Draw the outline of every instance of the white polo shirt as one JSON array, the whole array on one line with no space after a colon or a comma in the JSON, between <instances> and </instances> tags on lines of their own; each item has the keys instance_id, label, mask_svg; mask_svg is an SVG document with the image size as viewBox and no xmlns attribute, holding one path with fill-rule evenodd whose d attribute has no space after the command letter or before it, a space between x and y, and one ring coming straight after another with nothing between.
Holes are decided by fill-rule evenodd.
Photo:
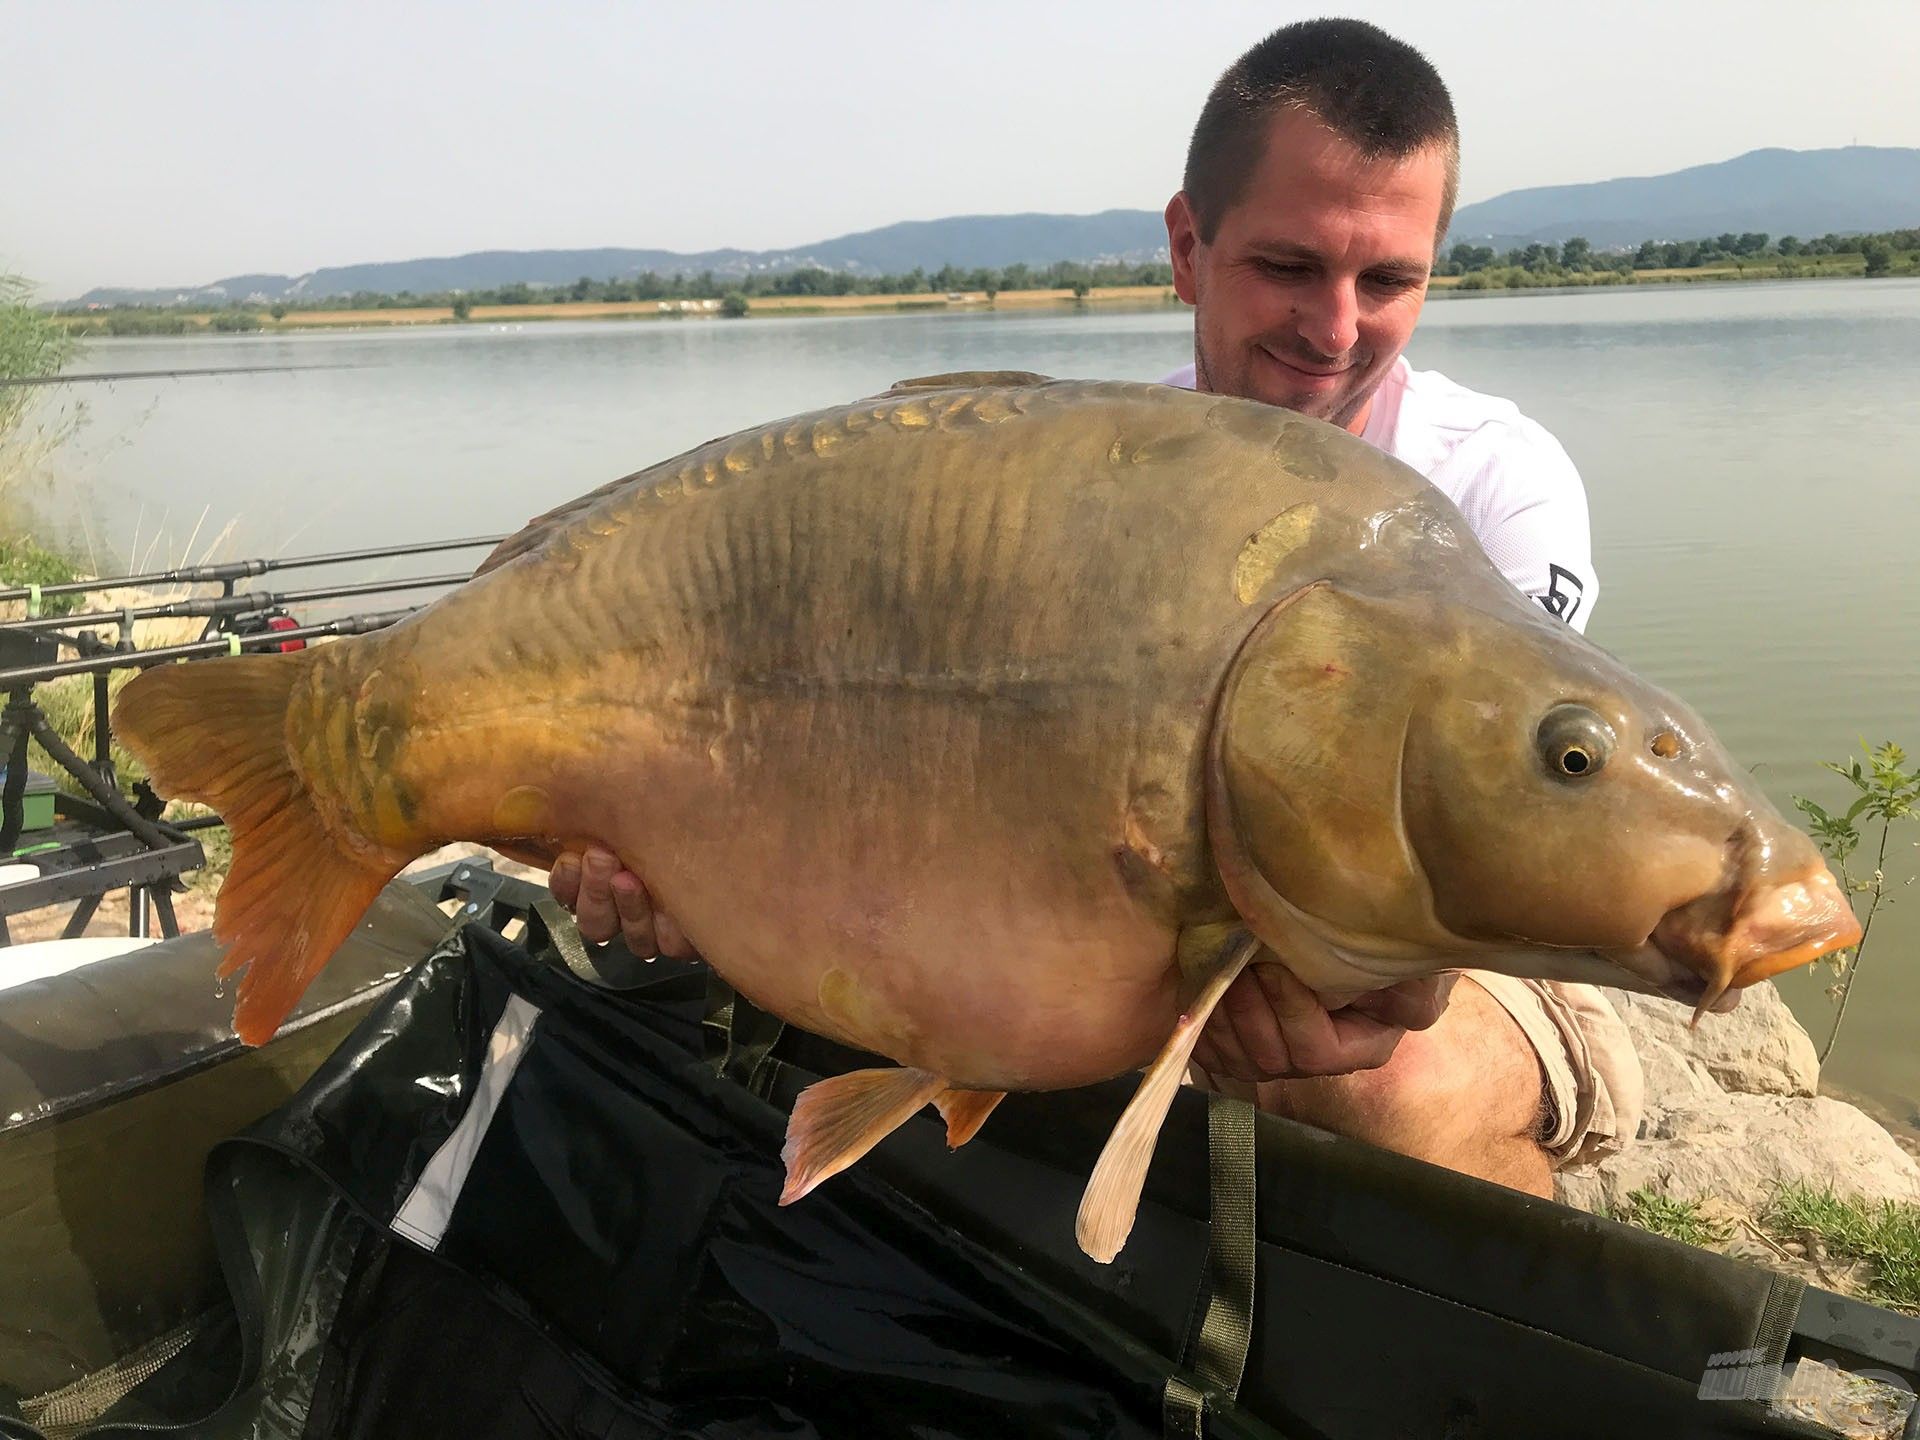
<instances>
[{"instance_id":1,"label":"white polo shirt","mask_svg":"<svg viewBox=\"0 0 1920 1440\"><path fill-rule=\"evenodd\" d=\"M1491 560L1513 585L1583 632L1599 593L1592 565L1588 509L1583 484L1571 461L1554 437L1506 400L1474 392L1433 371L1416 371L1400 356L1376 392L1362 438L1420 472L1458 507ZM1191 389L1195 387L1195 368L1188 364L1162 382Z\"/></svg>"}]
</instances>

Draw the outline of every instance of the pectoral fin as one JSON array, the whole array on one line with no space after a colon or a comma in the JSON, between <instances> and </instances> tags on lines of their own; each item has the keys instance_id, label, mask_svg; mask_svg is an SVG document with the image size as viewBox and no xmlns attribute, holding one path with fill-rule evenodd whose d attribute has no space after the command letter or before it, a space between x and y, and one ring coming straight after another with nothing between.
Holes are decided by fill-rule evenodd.
<instances>
[{"instance_id":1,"label":"pectoral fin","mask_svg":"<svg viewBox=\"0 0 1920 1440\"><path fill-rule=\"evenodd\" d=\"M947 1088L943 1078L915 1068L859 1070L817 1082L797 1096L781 1154L786 1167L786 1181L779 1202L783 1206L796 1202L825 1180L854 1164L879 1142Z\"/></svg>"},{"instance_id":2,"label":"pectoral fin","mask_svg":"<svg viewBox=\"0 0 1920 1440\"><path fill-rule=\"evenodd\" d=\"M1216 951L1216 961L1116 1125L1094 1169L1078 1212L1076 1235L1083 1251L1099 1263L1112 1263L1133 1227L1145 1176L1168 1109L1185 1076L1199 1035L1222 995L1258 950L1260 941L1241 932Z\"/></svg>"}]
</instances>

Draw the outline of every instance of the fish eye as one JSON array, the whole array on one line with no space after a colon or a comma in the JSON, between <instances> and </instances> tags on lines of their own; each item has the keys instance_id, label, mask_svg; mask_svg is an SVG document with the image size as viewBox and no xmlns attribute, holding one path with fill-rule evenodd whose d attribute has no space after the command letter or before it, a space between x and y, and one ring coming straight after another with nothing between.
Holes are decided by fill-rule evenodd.
<instances>
[{"instance_id":1,"label":"fish eye","mask_svg":"<svg viewBox=\"0 0 1920 1440\"><path fill-rule=\"evenodd\" d=\"M1573 780L1585 779L1601 770L1614 750L1615 739L1612 729L1602 717L1588 707L1576 704L1564 704L1555 707L1542 719L1537 734L1540 755L1549 773L1558 778Z\"/></svg>"}]
</instances>

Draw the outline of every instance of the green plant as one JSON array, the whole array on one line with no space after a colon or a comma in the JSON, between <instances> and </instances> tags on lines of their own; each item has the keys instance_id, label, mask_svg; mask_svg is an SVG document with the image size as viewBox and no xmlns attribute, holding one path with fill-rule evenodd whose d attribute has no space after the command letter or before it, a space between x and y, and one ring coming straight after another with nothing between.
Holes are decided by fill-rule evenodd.
<instances>
[{"instance_id":1,"label":"green plant","mask_svg":"<svg viewBox=\"0 0 1920 1440\"><path fill-rule=\"evenodd\" d=\"M1883 1200L1875 1202L1837 1196L1829 1189L1792 1184L1781 1189L1762 1216L1766 1228L1780 1235L1794 1237L1815 1236L1837 1258L1869 1261L1873 1271L1864 1288L1869 1298L1880 1304L1911 1313L1920 1309L1920 1207Z\"/></svg>"},{"instance_id":2,"label":"green plant","mask_svg":"<svg viewBox=\"0 0 1920 1440\"><path fill-rule=\"evenodd\" d=\"M738 291L730 291L721 299L720 314L727 318L742 318L748 315L750 308L749 300Z\"/></svg>"},{"instance_id":3,"label":"green plant","mask_svg":"<svg viewBox=\"0 0 1920 1440\"><path fill-rule=\"evenodd\" d=\"M1622 1203L1609 1208L1608 1217L1696 1247L1710 1248L1725 1241L1731 1232L1726 1222L1704 1214L1698 1202L1665 1197L1643 1187L1631 1192Z\"/></svg>"},{"instance_id":4,"label":"green plant","mask_svg":"<svg viewBox=\"0 0 1920 1440\"><path fill-rule=\"evenodd\" d=\"M461 294L454 297L451 304L451 310L454 321L465 322L470 318L472 303L468 296Z\"/></svg>"},{"instance_id":5,"label":"green plant","mask_svg":"<svg viewBox=\"0 0 1920 1440\"><path fill-rule=\"evenodd\" d=\"M0 381L43 380L57 374L75 351L76 340L64 325L30 306L31 288L22 278L0 273ZM0 384L0 435L13 428L34 396L34 386Z\"/></svg>"},{"instance_id":6,"label":"green plant","mask_svg":"<svg viewBox=\"0 0 1920 1440\"><path fill-rule=\"evenodd\" d=\"M206 864L186 877L190 888L211 894L218 890L232 864L233 846L229 828L223 825L194 832L201 844ZM213 813L205 806L176 802L167 808L167 819L179 819Z\"/></svg>"},{"instance_id":7,"label":"green plant","mask_svg":"<svg viewBox=\"0 0 1920 1440\"><path fill-rule=\"evenodd\" d=\"M1834 1022L1819 1058L1823 1064L1834 1048L1878 908L1887 897L1886 855L1893 823L1914 818L1920 807L1920 771L1906 772L1907 756L1901 747L1889 739L1876 748L1860 742L1867 763L1855 758L1845 762L1825 762L1823 767L1844 778L1858 794L1845 811L1834 815L1807 797L1793 796L1793 803L1807 819L1814 839L1835 867L1842 887L1849 896L1869 895L1860 941L1852 950L1827 957L1834 964L1838 978L1828 993L1839 1002ZM1873 868L1869 875L1856 875L1851 863L1863 840L1862 822L1871 830L1874 821L1880 822Z\"/></svg>"},{"instance_id":8,"label":"green plant","mask_svg":"<svg viewBox=\"0 0 1920 1440\"><path fill-rule=\"evenodd\" d=\"M34 584L46 585L70 582L78 578L76 570L67 558L45 547L29 535L21 533L0 533L0 585L16 587ZM42 600L41 614L51 616L66 615L80 606L81 596L53 596Z\"/></svg>"}]
</instances>

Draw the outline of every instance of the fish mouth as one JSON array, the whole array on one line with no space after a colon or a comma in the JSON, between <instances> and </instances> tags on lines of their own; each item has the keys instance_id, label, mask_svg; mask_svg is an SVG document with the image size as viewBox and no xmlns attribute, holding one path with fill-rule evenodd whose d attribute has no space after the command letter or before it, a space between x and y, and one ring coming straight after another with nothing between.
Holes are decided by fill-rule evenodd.
<instances>
[{"instance_id":1,"label":"fish mouth","mask_svg":"<svg viewBox=\"0 0 1920 1440\"><path fill-rule=\"evenodd\" d=\"M1821 866L1797 878L1738 893L1722 891L1705 895L1669 911L1641 946L1605 952L1605 958L1635 974L1653 991L1694 1007L1693 1024L1705 1013L1732 1009L1740 989L1859 942L1862 929L1843 891L1826 868Z\"/></svg>"}]
</instances>

